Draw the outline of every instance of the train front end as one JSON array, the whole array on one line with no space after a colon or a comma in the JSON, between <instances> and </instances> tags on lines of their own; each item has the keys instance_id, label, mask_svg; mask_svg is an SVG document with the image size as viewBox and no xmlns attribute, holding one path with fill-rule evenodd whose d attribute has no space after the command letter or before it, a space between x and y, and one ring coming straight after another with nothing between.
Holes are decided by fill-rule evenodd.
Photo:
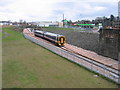
<instances>
[{"instance_id":1,"label":"train front end","mask_svg":"<svg viewBox=\"0 0 120 90\"><path fill-rule=\"evenodd\" d=\"M61 47L65 46L66 40L64 36L59 36L58 39L58 46L62 46Z\"/></svg>"}]
</instances>

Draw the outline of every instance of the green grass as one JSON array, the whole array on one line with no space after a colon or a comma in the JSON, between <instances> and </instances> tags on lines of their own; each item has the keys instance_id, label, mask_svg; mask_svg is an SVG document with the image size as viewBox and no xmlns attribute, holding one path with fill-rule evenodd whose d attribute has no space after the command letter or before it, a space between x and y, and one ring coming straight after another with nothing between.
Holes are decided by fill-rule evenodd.
<instances>
[{"instance_id":1,"label":"green grass","mask_svg":"<svg viewBox=\"0 0 120 90\"><path fill-rule=\"evenodd\" d=\"M20 36L23 35L18 32L13 31L13 28L11 27L6 27L4 28L3 29L3 41L7 41L7 42L11 41L9 42L19 40L25 39L24 38ZM5 38L4 39L4 37L5 37Z\"/></svg>"},{"instance_id":2,"label":"green grass","mask_svg":"<svg viewBox=\"0 0 120 90\"><path fill-rule=\"evenodd\" d=\"M3 88L47 88L117 88L117 85L104 79L100 77L94 77L94 73L90 72L79 66L75 64L70 62L66 59L61 57L34 43L24 38L23 39L23 35L17 32L13 31L12 27L10 28L4 28L3 31L9 33L10 35L3 39L3 55L2 53L3 59L3 77L2 82Z\"/></svg>"}]
</instances>

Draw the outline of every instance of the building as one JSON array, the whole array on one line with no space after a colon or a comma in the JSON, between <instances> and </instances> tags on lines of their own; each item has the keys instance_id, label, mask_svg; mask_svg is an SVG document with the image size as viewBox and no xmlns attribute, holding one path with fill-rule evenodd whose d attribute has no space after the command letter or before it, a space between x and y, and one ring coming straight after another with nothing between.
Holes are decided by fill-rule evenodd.
<instances>
[{"instance_id":1,"label":"building","mask_svg":"<svg viewBox=\"0 0 120 90\"><path fill-rule=\"evenodd\" d=\"M118 15L120 18L120 0L118 3Z\"/></svg>"},{"instance_id":2,"label":"building","mask_svg":"<svg viewBox=\"0 0 120 90\"><path fill-rule=\"evenodd\" d=\"M116 20L112 22L112 28L115 29L120 29L120 20Z\"/></svg>"},{"instance_id":3,"label":"building","mask_svg":"<svg viewBox=\"0 0 120 90\"><path fill-rule=\"evenodd\" d=\"M42 21L38 22L29 22L29 24L34 25L36 25L42 27L63 27L63 22L59 22L55 21L57 22L47 21Z\"/></svg>"},{"instance_id":4,"label":"building","mask_svg":"<svg viewBox=\"0 0 120 90\"><path fill-rule=\"evenodd\" d=\"M59 27L63 27L63 22L59 22L58 25L59 23Z\"/></svg>"}]
</instances>

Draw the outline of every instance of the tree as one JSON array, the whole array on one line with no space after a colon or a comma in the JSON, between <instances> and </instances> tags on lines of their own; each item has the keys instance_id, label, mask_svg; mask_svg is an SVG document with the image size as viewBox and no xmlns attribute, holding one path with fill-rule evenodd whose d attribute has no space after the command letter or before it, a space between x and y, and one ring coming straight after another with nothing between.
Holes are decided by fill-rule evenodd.
<instances>
[{"instance_id":1,"label":"tree","mask_svg":"<svg viewBox=\"0 0 120 90\"><path fill-rule=\"evenodd\" d=\"M117 15L117 20L120 20L120 17L118 16Z\"/></svg>"},{"instance_id":2,"label":"tree","mask_svg":"<svg viewBox=\"0 0 120 90\"><path fill-rule=\"evenodd\" d=\"M110 21L113 21L115 19L114 15L110 15Z\"/></svg>"},{"instance_id":3,"label":"tree","mask_svg":"<svg viewBox=\"0 0 120 90\"><path fill-rule=\"evenodd\" d=\"M21 23L22 25L23 21L22 19L18 21L20 22L18 23Z\"/></svg>"},{"instance_id":4,"label":"tree","mask_svg":"<svg viewBox=\"0 0 120 90\"><path fill-rule=\"evenodd\" d=\"M68 25L72 25L72 21L70 19L68 22Z\"/></svg>"}]
</instances>

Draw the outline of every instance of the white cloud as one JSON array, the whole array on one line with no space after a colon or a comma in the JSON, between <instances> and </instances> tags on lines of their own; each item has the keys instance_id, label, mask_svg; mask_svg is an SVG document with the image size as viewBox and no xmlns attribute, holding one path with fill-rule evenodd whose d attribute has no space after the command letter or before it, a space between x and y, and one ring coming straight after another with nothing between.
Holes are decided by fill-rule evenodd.
<instances>
[{"instance_id":1,"label":"white cloud","mask_svg":"<svg viewBox=\"0 0 120 90\"><path fill-rule=\"evenodd\" d=\"M104 11L108 9L106 6L102 6L98 4L103 2L107 5L111 3L116 3L117 5L118 0L86 0L0 0L0 20L17 20L17 21L21 19L29 21L34 21L51 20L59 20L59 22L62 18L62 14L64 13L67 18L67 19L71 19L76 20L74 19L79 19L80 14L88 15L91 14L96 14L96 16L98 12L100 12ZM90 3L91 2L95 2L96 4L95 6ZM71 2L67 4L64 4L68 2ZM55 14L54 11L57 11ZM89 16L89 18L93 18L91 17ZM63 4L60 4L61 3Z\"/></svg>"},{"instance_id":2,"label":"white cloud","mask_svg":"<svg viewBox=\"0 0 120 90\"><path fill-rule=\"evenodd\" d=\"M96 14L95 13L97 14L99 12L104 12L107 8L103 6L98 6L100 5L96 6L89 4L91 3L85 2L75 2L72 4L73 3L69 3L72 5L65 6L67 5L62 5L62 7L59 7L55 8L55 11L59 10L57 11L63 11L63 13L64 13L66 18L68 19L77 20L83 18L88 18L82 15ZM60 4L65 4L63 3L62 3Z\"/></svg>"},{"instance_id":3,"label":"white cloud","mask_svg":"<svg viewBox=\"0 0 120 90\"><path fill-rule=\"evenodd\" d=\"M38 19L39 21L39 17L42 21L42 17L44 20L45 18L50 16L52 12L52 4L56 2L56 1L58 2L59 0L13 0L15 1L9 4L6 5L8 6L2 7L0 5L0 14L1 12L0 16L2 17L1 19L0 17L0 21L3 17L5 20L6 20L10 18L10 19L13 18L17 20L22 19L27 19L31 18L31 20L34 19L32 20L36 19L35 20L37 19L34 17L38 17L37 21ZM11 11L13 12L8 12ZM6 16L3 16L4 15Z\"/></svg>"}]
</instances>

